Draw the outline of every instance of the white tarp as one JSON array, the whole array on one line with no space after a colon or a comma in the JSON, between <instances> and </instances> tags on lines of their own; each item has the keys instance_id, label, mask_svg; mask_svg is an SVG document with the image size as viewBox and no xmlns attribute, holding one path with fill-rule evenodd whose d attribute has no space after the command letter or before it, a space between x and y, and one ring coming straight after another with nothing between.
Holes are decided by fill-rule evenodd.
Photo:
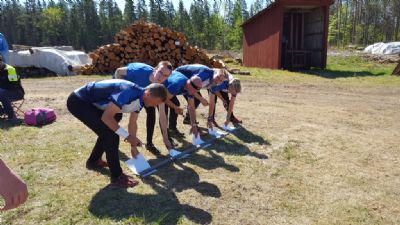
<instances>
[{"instance_id":1,"label":"white tarp","mask_svg":"<svg viewBox=\"0 0 400 225\"><path fill-rule=\"evenodd\" d=\"M69 66L76 67L82 66L86 64L91 64L91 59L87 53L81 51L69 50L69 48L63 48L66 50L62 50L50 47L35 47L31 48L32 51L27 50L25 51L9 51L9 59L8 63L15 67L30 67L45 68L49 70L54 72L59 75L74 75L76 74L68 69ZM33 52L33 54L30 53Z\"/></svg>"},{"instance_id":2,"label":"white tarp","mask_svg":"<svg viewBox=\"0 0 400 225\"><path fill-rule=\"evenodd\" d=\"M400 54L400 42L393 42L387 43L379 42L381 43L376 43L365 48L364 51L366 53L374 54L385 55Z\"/></svg>"}]
</instances>

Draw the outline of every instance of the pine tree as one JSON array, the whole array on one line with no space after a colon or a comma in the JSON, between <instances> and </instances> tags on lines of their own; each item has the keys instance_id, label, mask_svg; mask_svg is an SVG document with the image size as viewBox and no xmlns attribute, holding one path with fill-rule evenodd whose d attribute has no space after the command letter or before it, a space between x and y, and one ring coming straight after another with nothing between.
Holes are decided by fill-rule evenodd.
<instances>
[{"instance_id":1,"label":"pine tree","mask_svg":"<svg viewBox=\"0 0 400 225\"><path fill-rule=\"evenodd\" d=\"M155 2L154 0L150 0L149 3L149 20L154 23L157 23L158 15L158 14Z\"/></svg>"},{"instance_id":2,"label":"pine tree","mask_svg":"<svg viewBox=\"0 0 400 225\"><path fill-rule=\"evenodd\" d=\"M124 17L124 25L126 25L130 24L137 19L135 11L134 0L125 0Z\"/></svg>"},{"instance_id":3,"label":"pine tree","mask_svg":"<svg viewBox=\"0 0 400 225\"><path fill-rule=\"evenodd\" d=\"M137 5L137 17L138 19L142 19L146 21L147 21L148 17L148 15L147 6L145 0L138 0Z\"/></svg>"},{"instance_id":4,"label":"pine tree","mask_svg":"<svg viewBox=\"0 0 400 225\"><path fill-rule=\"evenodd\" d=\"M108 43L111 39L110 35L110 31L108 15L107 0L100 0L99 5L99 13L100 31L99 38L100 43Z\"/></svg>"},{"instance_id":5,"label":"pine tree","mask_svg":"<svg viewBox=\"0 0 400 225\"><path fill-rule=\"evenodd\" d=\"M158 24L165 27L165 26L169 25L167 23L167 18L165 10L166 8L165 4L163 0L155 0L156 12L157 12L156 15L157 15L156 22Z\"/></svg>"},{"instance_id":6,"label":"pine tree","mask_svg":"<svg viewBox=\"0 0 400 225\"><path fill-rule=\"evenodd\" d=\"M225 2L224 9L225 7L224 14L224 18L226 23L231 26L233 23L233 17L232 12L233 14L233 8L234 6L232 0L226 0Z\"/></svg>"},{"instance_id":7,"label":"pine tree","mask_svg":"<svg viewBox=\"0 0 400 225\"><path fill-rule=\"evenodd\" d=\"M233 12L232 13L233 23L230 28L228 34L226 38L228 43L228 48L230 49L234 49L236 50L241 48L242 44L242 31L241 24L243 23L242 6L242 1L240 0L236 0L234 6Z\"/></svg>"},{"instance_id":8,"label":"pine tree","mask_svg":"<svg viewBox=\"0 0 400 225\"><path fill-rule=\"evenodd\" d=\"M256 14L254 7L254 4L251 4L249 12L249 16L252 17Z\"/></svg>"},{"instance_id":9,"label":"pine tree","mask_svg":"<svg viewBox=\"0 0 400 225\"><path fill-rule=\"evenodd\" d=\"M255 0L253 4L253 12L254 16L256 14L263 9L263 5L262 0Z\"/></svg>"},{"instance_id":10,"label":"pine tree","mask_svg":"<svg viewBox=\"0 0 400 225\"><path fill-rule=\"evenodd\" d=\"M187 35L189 35L190 31L191 24L191 19L186 9L182 0L180 0L178 6L178 10L176 14L175 21L175 26L177 31L185 33Z\"/></svg>"},{"instance_id":11,"label":"pine tree","mask_svg":"<svg viewBox=\"0 0 400 225\"><path fill-rule=\"evenodd\" d=\"M84 0L83 3L83 7L82 9L84 17L83 22L82 42L82 46L85 50L89 50L93 49L97 47L99 42L99 32L101 28L97 12L96 4L95 4L94 0Z\"/></svg>"},{"instance_id":12,"label":"pine tree","mask_svg":"<svg viewBox=\"0 0 400 225\"><path fill-rule=\"evenodd\" d=\"M165 22L167 27L174 29L175 28L174 23L175 14L176 14L174 6L172 2L173 1L167 0L165 4L165 14L166 20Z\"/></svg>"},{"instance_id":13,"label":"pine tree","mask_svg":"<svg viewBox=\"0 0 400 225\"><path fill-rule=\"evenodd\" d=\"M247 6L247 4L246 0L242 0L241 4L242 8L242 13L243 19L245 22L248 18L249 19L250 16L249 13Z\"/></svg>"}]
</instances>

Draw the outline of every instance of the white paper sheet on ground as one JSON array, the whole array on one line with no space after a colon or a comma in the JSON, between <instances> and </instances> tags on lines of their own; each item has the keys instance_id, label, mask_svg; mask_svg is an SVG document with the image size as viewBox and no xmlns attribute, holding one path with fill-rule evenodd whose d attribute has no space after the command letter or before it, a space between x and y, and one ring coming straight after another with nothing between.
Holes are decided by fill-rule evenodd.
<instances>
[{"instance_id":1,"label":"white paper sheet on ground","mask_svg":"<svg viewBox=\"0 0 400 225\"><path fill-rule=\"evenodd\" d=\"M169 152L170 157L173 158L174 158L181 154L182 152L179 151L175 149L171 149ZM186 154L184 155L183 155L179 158L185 158L189 155Z\"/></svg>"},{"instance_id":2,"label":"white paper sheet on ground","mask_svg":"<svg viewBox=\"0 0 400 225\"><path fill-rule=\"evenodd\" d=\"M221 136L227 134L223 132L219 132L214 126L212 129L208 129L209 134L217 138L221 138Z\"/></svg>"},{"instance_id":3,"label":"white paper sheet on ground","mask_svg":"<svg viewBox=\"0 0 400 225\"><path fill-rule=\"evenodd\" d=\"M233 131L237 128L234 127L229 125L230 124L227 125L223 124L223 129L226 131L232 132Z\"/></svg>"},{"instance_id":4,"label":"white paper sheet on ground","mask_svg":"<svg viewBox=\"0 0 400 225\"><path fill-rule=\"evenodd\" d=\"M130 159L125 162L126 164L132 171L134 173L137 175L138 175L143 171L151 167L150 166L150 165L141 153L140 153L134 158Z\"/></svg>"},{"instance_id":5,"label":"white paper sheet on ground","mask_svg":"<svg viewBox=\"0 0 400 225\"><path fill-rule=\"evenodd\" d=\"M196 146L203 144L204 142L200 137L200 135L199 135L196 137L193 133L192 144Z\"/></svg>"}]
</instances>

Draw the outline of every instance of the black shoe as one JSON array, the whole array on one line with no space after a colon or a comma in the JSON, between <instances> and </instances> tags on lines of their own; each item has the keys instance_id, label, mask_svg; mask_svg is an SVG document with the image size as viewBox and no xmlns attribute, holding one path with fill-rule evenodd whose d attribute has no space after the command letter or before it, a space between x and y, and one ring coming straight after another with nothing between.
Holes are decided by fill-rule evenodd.
<instances>
[{"instance_id":1,"label":"black shoe","mask_svg":"<svg viewBox=\"0 0 400 225\"><path fill-rule=\"evenodd\" d=\"M186 135L178 130L179 129L173 128L175 129L168 129L168 132L169 136L182 137L183 137Z\"/></svg>"},{"instance_id":2,"label":"black shoe","mask_svg":"<svg viewBox=\"0 0 400 225\"><path fill-rule=\"evenodd\" d=\"M174 149L177 145L172 138L168 137L169 140L173 148L174 146Z\"/></svg>"},{"instance_id":3,"label":"black shoe","mask_svg":"<svg viewBox=\"0 0 400 225\"><path fill-rule=\"evenodd\" d=\"M161 152L155 147L153 143L147 143L145 147L147 147L145 148L153 154L153 155L157 156L161 156Z\"/></svg>"},{"instance_id":4,"label":"black shoe","mask_svg":"<svg viewBox=\"0 0 400 225\"><path fill-rule=\"evenodd\" d=\"M102 169L106 167L108 167L108 163L104 161L101 159L97 160L96 162L92 162L88 161L86 163L86 168L89 170L98 170Z\"/></svg>"}]
</instances>

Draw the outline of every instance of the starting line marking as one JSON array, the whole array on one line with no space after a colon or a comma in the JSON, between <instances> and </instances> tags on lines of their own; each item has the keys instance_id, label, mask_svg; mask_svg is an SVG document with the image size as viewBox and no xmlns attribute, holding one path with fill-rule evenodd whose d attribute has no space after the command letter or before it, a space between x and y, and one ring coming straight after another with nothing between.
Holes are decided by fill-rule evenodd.
<instances>
[{"instance_id":1,"label":"starting line marking","mask_svg":"<svg viewBox=\"0 0 400 225\"><path fill-rule=\"evenodd\" d=\"M144 178L153 174L157 172L158 169L176 161L180 159L184 159L185 158L194 152L195 152L203 148L205 148L210 147L215 140L222 139L232 133L239 129L239 128L234 129L236 130L228 131L224 131L228 133L223 134L218 138L215 137L207 141L200 145L195 146L191 146L178 155L174 157L168 157L170 158L164 160L145 170L140 173L139 174L140 177Z\"/></svg>"}]
</instances>

